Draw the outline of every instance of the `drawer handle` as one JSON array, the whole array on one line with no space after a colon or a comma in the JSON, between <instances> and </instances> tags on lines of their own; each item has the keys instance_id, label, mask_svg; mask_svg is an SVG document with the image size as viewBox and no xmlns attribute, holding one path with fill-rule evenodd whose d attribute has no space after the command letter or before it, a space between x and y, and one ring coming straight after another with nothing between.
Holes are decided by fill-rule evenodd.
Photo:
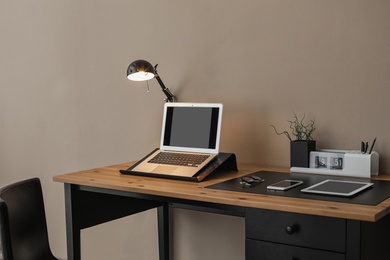
<instances>
[{"instance_id":1,"label":"drawer handle","mask_svg":"<svg viewBox=\"0 0 390 260\"><path fill-rule=\"evenodd\" d=\"M287 226L286 229L287 234L291 235L298 231L299 230L298 226L294 225L290 225L292 226Z\"/></svg>"}]
</instances>

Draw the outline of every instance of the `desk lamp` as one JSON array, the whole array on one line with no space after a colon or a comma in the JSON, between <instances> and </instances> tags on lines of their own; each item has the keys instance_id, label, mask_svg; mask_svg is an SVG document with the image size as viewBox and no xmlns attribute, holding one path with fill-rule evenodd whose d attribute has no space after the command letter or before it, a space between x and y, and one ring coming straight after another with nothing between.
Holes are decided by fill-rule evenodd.
<instances>
[{"instance_id":1,"label":"desk lamp","mask_svg":"<svg viewBox=\"0 0 390 260\"><path fill-rule=\"evenodd\" d=\"M131 63L128 67L127 72L127 77L129 80L138 81L144 81L152 79L152 78L156 78L156 79L161 87L162 91L166 96L165 102L174 102L174 97L170 90L166 87L165 86L157 72L157 68L158 64L157 64L153 67L148 61L142 60L136 60Z\"/></svg>"}]
</instances>

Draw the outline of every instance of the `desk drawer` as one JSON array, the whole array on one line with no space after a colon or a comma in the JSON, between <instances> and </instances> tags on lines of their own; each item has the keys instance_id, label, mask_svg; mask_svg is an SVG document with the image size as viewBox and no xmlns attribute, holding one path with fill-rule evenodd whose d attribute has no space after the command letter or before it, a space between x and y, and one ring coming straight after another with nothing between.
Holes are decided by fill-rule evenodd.
<instances>
[{"instance_id":1,"label":"desk drawer","mask_svg":"<svg viewBox=\"0 0 390 260\"><path fill-rule=\"evenodd\" d=\"M246 242L246 260L280 260L284 259L305 260L345 260L345 254L339 253L331 252L305 248L274 243L268 242L259 241L247 239Z\"/></svg>"},{"instance_id":2,"label":"desk drawer","mask_svg":"<svg viewBox=\"0 0 390 260\"><path fill-rule=\"evenodd\" d=\"M333 218L309 215L257 209L247 209L246 216L246 236L247 238L286 244L333 251L340 252L345 252L346 244L346 221L342 219Z\"/></svg>"}]
</instances>

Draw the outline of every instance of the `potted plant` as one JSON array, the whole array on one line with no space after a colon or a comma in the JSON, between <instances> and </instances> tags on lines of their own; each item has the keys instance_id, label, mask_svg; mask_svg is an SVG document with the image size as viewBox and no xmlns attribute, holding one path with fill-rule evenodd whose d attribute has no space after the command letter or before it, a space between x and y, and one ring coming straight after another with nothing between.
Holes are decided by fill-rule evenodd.
<instances>
[{"instance_id":1,"label":"potted plant","mask_svg":"<svg viewBox=\"0 0 390 260\"><path fill-rule=\"evenodd\" d=\"M315 130L315 119L311 120L307 123L304 122L305 114L301 119L293 112L294 115L292 120L287 120L290 124L290 132L286 131L278 132L275 126L271 125L277 135L285 135L290 141L290 167L309 167L310 152L316 150L316 142L313 138L312 135Z\"/></svg>"}]
</instances>

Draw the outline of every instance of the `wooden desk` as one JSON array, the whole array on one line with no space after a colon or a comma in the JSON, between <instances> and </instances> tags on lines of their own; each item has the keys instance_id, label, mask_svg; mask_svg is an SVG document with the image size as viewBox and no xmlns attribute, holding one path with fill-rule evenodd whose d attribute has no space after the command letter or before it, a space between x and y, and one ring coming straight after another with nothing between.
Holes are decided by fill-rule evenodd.
<instances>
[{"instance_id":1,"label":"wooden desk","mask_svg":"<svg viewBox=\"0 0 390 260\"><path fill-rule=\"evenodd\" d=\"M187 208L204 211L246 217L246 260L254 260L257 254L262 254L267 259L263 250L268 249L272 255L275 250L275 245L283 248L283 252L289 255L293 253L318 259L325 259L331 257L350 260L365 259L384 259L389 257L384 254L387 247L385 238L390 234L390 198L374 206L282 197L209 189L204 187L261 170L276 171L289 171L285 168L277 168L243 164L238 164L239 172L218 172L201 182L193 182L125 175L120 175L119 170L128 168L132 163L121 164L56 176L53 181L62 182L65 186L65 194L68 260L80 260L80 230L88 227L153 208L158 208L159 249L161 260L169 260L169 207ZM308 224L313 230L301 230L301 234L294 238L300 232L296 230L288 235L283 228L283 233L274 236L261 229L261 224L256 224L263 218L275 219L275 213L281 224L288 219L293 222L291 228ZM320 223L326 227L317 229L329 233L333 226L341 231L342 244L334 247L322 246L332 240L332 234L320 234L315 230ZM307 244L307 239L311 241L315 237L325 237L312 244ZM269 259L278 259L271 255ZM279 223L275 223L276 230ZM305 235L312 236L305 239Z\"/></svg>"}]
</instances>

